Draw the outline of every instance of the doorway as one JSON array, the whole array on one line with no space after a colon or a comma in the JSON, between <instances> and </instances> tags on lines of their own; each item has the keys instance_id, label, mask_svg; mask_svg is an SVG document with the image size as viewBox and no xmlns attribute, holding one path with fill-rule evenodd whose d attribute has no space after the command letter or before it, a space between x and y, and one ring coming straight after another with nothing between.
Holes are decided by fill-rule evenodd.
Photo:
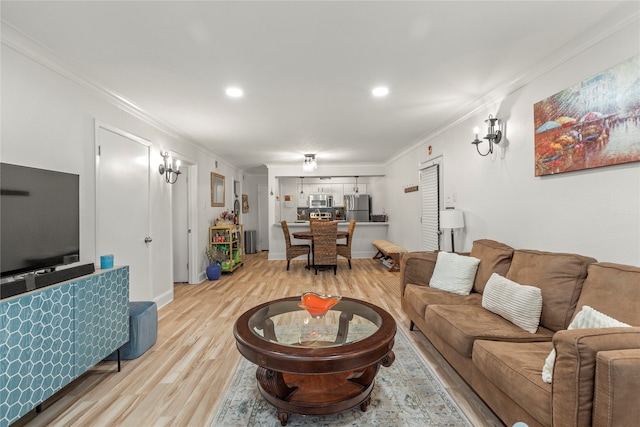
<instances>
[{"instance_id":1,"label":"doorway","mask_svg":"<svg viewBox=\"0 0 640 427\"><path fill-rule=\"evenodd\" d=\"M189 233L188 210L188 181L187 176L183 169L183 174L179 176L175 183L171 185L172 228L173 268L173 283L187 283L189 279L189 265L188 261L189 249Z\"/></svg>"},{"instance_id":2,"label":"doorway","mask_svg":"<svg viewBox=\"0 0 640 427\"><path fill-rule=\"evenodd\" d=\"M420 166L420 171L421 231L421 251L432 251L440 249L440 231L439 224L440 217L442 178L441 180L442 166L442 159L438 158Z\"/></svg>"},{"instance_id":3,"label":"doorway","mask_svg":"<svg viewBox=\"0 0 640 427\"><path fill-rule=\"evenodd\" d=\"M269 250L269 224L268 199L269 193L267 184L258 184L258 217L259 221L258 228L258 244L257 246L260 251Z\"/></svg>"},{"instance_id":4,"label":"doorway","mask_svg":"<svg viewBox=\"0 0 640 427\"><path fill-rule=\"evenodd\" d=\"M171 152L172 157L181 161L181 174L173 185L171 183L171 217L173 277L173 283L183 283L198 284L198 261L197 240L192 231L197 221L197 166L194 162L175 152Z\"/></svg>"}]
</instances>

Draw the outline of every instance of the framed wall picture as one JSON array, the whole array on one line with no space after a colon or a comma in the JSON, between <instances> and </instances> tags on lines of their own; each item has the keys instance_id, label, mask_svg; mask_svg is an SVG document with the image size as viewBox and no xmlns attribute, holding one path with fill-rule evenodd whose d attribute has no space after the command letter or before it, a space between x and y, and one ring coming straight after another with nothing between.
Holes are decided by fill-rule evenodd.
<instances>
[{"instance_id":1,"label":"framed wall picture","mask_svg":"<svg viewBox=\"0 0 640 427\"><path fill-rule=\"evenodd\" d=\"M597 75L587 79L539 102L534 105L535 146L535 175L540 176L640 161L640 54Z\"/></svg>"},{"instance_id":2,"label":"framed wall picture","mask_svg":"<svg viewBox=\"0 0 640 427\"><path fill-rule=\"evenodd\" d=\"M242 194L242 213L247 213L249 212L249 208L248 195L246 194Z\"/></svg>"},{"instance_id":3,"label":"framed wall picture","mask_svg":"<svg viewBox=\"0 0 640 427\"><path fill-rule=\"evenodd\" d=\"M211 207L225 207L225 176L221 175L211 171Z\"/></svg>"}]
</instances>

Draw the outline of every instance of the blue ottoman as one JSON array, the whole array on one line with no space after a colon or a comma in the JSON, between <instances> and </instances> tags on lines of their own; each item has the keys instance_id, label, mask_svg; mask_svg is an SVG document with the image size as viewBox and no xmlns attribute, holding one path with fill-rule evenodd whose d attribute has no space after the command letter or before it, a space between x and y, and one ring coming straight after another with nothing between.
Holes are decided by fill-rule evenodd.
<instances>
[{"instance_id":1,"label":"blue ottoman","mask_svg":"<svg viewBox=\"0 0 640 427\"><path fill-rule=\"evenodd\" d=\"M121 359L127 360L136 359L144 353L156 343L158 323L157 318L157 306L155 302L147 301L141 302L129 302L129 341L120 348L121 355ZM117 351L106 357L106 360L117 360Z\"/></svg>"}]
</instances>

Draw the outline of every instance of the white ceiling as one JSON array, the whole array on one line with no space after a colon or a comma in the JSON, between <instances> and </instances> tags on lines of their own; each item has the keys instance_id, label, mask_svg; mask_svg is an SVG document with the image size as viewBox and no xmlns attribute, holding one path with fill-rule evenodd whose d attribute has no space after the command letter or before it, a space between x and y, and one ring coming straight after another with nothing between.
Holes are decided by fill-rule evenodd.
<instances>
[{"instance_id":1,"label":"white ceiling","mask_svg":"<svg viewBox=\"0 0 640 427\"><path fill-rule=\"evenodd\" d=\"M73 71L102 88L120 96L180 136L206 148L248 172L259 170L262 164L302 162L304 153L317 153L318 163L338 164L361 163L384 163L396 153L471 111L498 87L509 87L545 62L551 63L554 52L588 30L622 3L618 1L507 1L319 2L125 1L1 1L1 19L51 51ZM229 99L223 91L230 85L242 86L246 95L240 99ZM391 93L384 99L373 98L370 91L375 85L388 85Z\"/></svg>"}]
</instances>

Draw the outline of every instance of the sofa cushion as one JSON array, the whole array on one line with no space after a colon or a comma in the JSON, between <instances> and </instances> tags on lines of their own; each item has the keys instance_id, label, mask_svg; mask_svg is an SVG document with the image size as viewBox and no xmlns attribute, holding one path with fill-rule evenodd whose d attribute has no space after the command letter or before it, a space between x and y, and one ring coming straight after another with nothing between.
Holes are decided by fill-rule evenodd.
<instances>
[{"instance_id":1,"label":"sofa cushion","mask_svg":"<svg viewBox=\"0 0 640 427\"><path fill-rule=\"evenodd\" d=\"M640 268L631 266L611 263L597 263L589 265L587 278L584 283L583 288L577 303L576 313L582 306L587 305L622 322L635 326L640 326Z\"/></svg>"},{"instance_id":2,"label":"sofa cushion","mask_svg":"<svg viewBox=\"0 0 640 427\"><path fill-rule=\"evenodd\" d=\"M474 283L473 292L483 293L486 284L491 274L495 272L504 277L507 273L509 269L514 251L514 249L502 243L486 239L474 240L470 256L480 259L480 262Z\"/></svg>"},{"instance_id":3,"label":"sofa cushion","mask_svg":"<svg viewBox=\"0 0 640 427\"><path fill-rule=\"evenodd\" d=\"M587 266L597 261L593 258L572 254L555 253L530 250L516 250L506 277L511 280L524 285L535 286L540 288L542 292L542 311L540 325L553 331L566 329L573 315L585 279L587 275Z\"/></svg>"},{"instance_id":4,"label":"sofa cushion","mask_svg":"<svg viewBox=\"0 0 640 427\"><path fill-rule=\"evenodd\" d=\"M406 303L413 310L420 315L421 318L424 318L426 307L433 304L458 305L481 305L481 295L473 292L469 295L460 295L441 290L423 286L408 284L405 289L405 293L403 297Z\"/></svg>"},{"instance_id":5,"label":"sofa cushion","mask_svg":"<svg viewBox=\"0 0 640 427\"><path fill-rule=\"evenodd\" d=\"M543 382L540 375L541 365L552 346L552 342L518 343L477 340L474 346L473 353L473 368L478 370L490 381L533 417L540 421L544 425L552 425L551 416L552 412L551 403L551 385Z\"/></svg>"},{"instance_id":6,"label":"sofa cushion","mask_svg":"<svg viewBox=\"0 0 640 427\"><path fill-rule=\"evenodd\" d=\"M483 339L499 341L527 342L540 341L551 341L553 332L541 327L535 334L527 332L501 317L477 305L429 305L425 314L425 321L430 327L431 333L439 336L445 340L462 355L470 359L474 341L478 339ZM540 371L542 365L537 367Z\"/></svg>"},{"instance_id":7,"label":"sofa cushion","mask_svg":"<svg viewBox=\"0 0 640 427\"><path fill-rule=\"evenodd\" d=\"M430 287L450 292L461 295L469 295L473 285L478 266L480 260L476 258L468 256L464 256L453 253L443 252L439 251L434 271L429 283Z\"/></svg>"},{"instance_id":8,"label":"sofa cushion","mask_svg":"<svg viewBox=\"0 0 640 427\"><path fill-rule=\"evenodd\" d=\"M625 327L629 327L630 325L619 321L596 310L589 306L583 306L566 329L580 329L603 328ZM555 361L556 352L553 348L545 360L542 372L542 378L545 383L552 383L553 369Z\"/></svg>"},{"instance_id":9,"label":"sofa cushion","mask_svg":"<svg viewBox=\"0 0 640 427\"><path fill-rule=\"evenodd\" d=\"M503 277L494 272L489 279L486 285L482 300L482 306L493 313L497 314L521 328L531 333L535 333L538 328L539 324L542 306L542 300L540 288L532 286L524 286Z\"/></svg>"}]
</instances>

